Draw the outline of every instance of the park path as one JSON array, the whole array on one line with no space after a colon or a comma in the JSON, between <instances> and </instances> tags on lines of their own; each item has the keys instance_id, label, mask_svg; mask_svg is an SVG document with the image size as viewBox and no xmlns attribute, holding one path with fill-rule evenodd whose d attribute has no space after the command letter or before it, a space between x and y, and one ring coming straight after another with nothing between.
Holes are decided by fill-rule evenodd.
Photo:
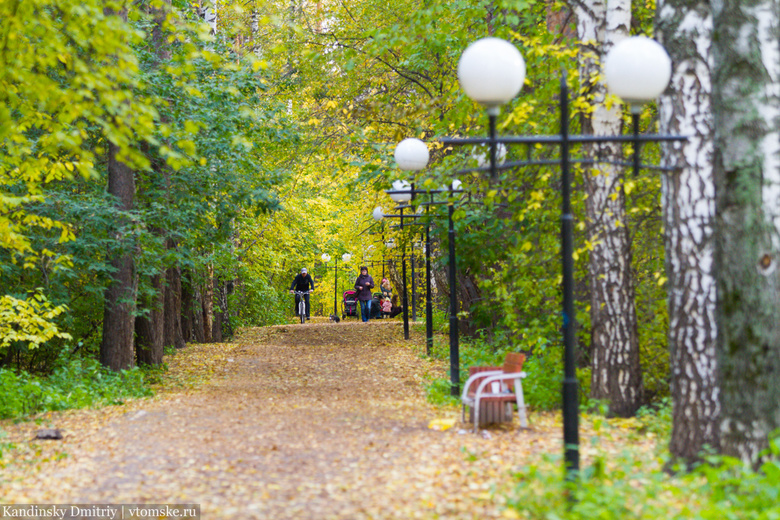
<instances>
[{"instance_id":1,"label":"park path","mask_svg":"<svg viewBox=\"0 0 780 520\"><path fill-rule=\"evenodd\" d=\"M17 444L18 461L0 469L0 503L199 503L203 519L408 519L417 518L478 519L509 517L502 493L514 486L510 474L541 452L559 452L561 443L560 430L552 416L531 413L531 429L502 428L481 436L465 432L463 423L443 431L428 428L433 419L460 417L455 408L435 408L425 402L424 380L443 371L442 365L419 356L420 337L405 343L399 323L386 321L364 323L323 322L252 329L244 332L232 345L186 347L207 349L197 362L214 375L203 385L103 409L47 414L37 422L0 425ZM29 441L40 427L60 427L64 433L63 441Z\"/></svg>"}]
</instances>

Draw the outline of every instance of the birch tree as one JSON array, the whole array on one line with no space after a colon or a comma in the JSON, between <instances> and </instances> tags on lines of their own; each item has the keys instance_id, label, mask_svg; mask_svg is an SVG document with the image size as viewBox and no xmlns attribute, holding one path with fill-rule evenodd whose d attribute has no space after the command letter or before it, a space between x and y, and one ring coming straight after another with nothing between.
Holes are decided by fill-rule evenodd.
<instances>
[{"instance_id":1,"label":"birch tree","mask_svg":"<svg viewBox=\"0 0 780 520\"><path fill-rule=\"evenodd\" d=\"M714 249L715 188L712 169L713 131L711 97L712 15L709 3L699 0L664 0L658 4L657 21L658 36L672 58L673 70L670 87L660 99L660 133L689 136L687 142L664 145L662 163L677 168L662 178L662 199L665 229L666 268L668 279L669 338L673 424L670 445L671 455L695 462L705 445L717 448L719 440L719 390L715 346L716 339Z\"/></svg>"},{"instance_id":2,"label":"birch tree","mask_svg":"<svg viewBox=\"0 0 780 520\"><path fill-rule=\"evenodd\" d=\"M777 0L718 0L713 2L713 111L715 127L714 170L716 193L716 241L715 250L717 290L717 348L720 376L722 416L721 435L722 452L749 461L757 461L760 451L768 446L768 435L780 426L780 273L777 267L780 260L780 45L780 5Z\"/></svg>"},{"instance_id":3,"label":"birch tree","mask_svg":"<svg viewBox=\"0 0 780 520\"><path fill-rule=\"evenodd\" d=\"M589 263L592 368L591 398L608 400L611 414L631 417L642 403L643 393L642 375L640 370L634 283L631 268L632 260L630 239L627 226L625 193L620 168L607 164L603 164L585 173L586 207L591 247ZM580 75L582 88L591 101L593 109L589 117L583 117L583 132L598 135L618 135L622 127L622 113L619 104L608 104L606 86L599 76L599 64L613 46L628 35L631 18L631 5L629 0L590 0L576 4L578 36L583 45L580 61ZM607 161L618 161L621 155L620 145L610 143L589 147L587 155Z\"/></svg>"}]
</instances>

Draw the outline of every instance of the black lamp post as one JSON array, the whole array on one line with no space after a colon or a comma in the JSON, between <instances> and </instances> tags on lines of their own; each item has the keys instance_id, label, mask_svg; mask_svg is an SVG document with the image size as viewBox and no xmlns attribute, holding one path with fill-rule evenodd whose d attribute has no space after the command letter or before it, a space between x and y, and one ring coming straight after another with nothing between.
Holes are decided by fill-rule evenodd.
<instances>
[{"instance_id":1,"label":"black lamp post","mask_svg":"<svg viewBox=\"0 0 780 520\"><path fill-rule=\"evenodd\" d=\"M568 93L565 74L561 77L560 106L560 134L551 136L528 136L497 137L496 122L501 106L509 101L520 91L525 79L525 62L515 47L508 42L495 38L485 38L470 45L464 52L459 62L458 73L461 86L469 97L486 107L489 120L488 138L440 139L441 143L447 145L490 145L489 168L491 180L498 180L498 171L514 167L559 163L562 176L561 245L563 280L562 330L564 347L563 418L565 461L568 479L576 476L579 470L578 427L579 415L578 382L576 376L575 353L576 336L575 325L573 263L573 216L571 210L571 163L595 163L594 159L572 160L570 154L570 144L617 142L633 142L634 155L632 164L635 174L640 169L639 150L641 142L649 142L683 140L681 136L638 135L639 106L657 97L665 89L670 77L671 63L662 47L648 38L632 37L624 40L613 48L605 61L605 73L610 91L631 104L633 123L633 136L612 136L568 135L569 120ZM498 166L499 147L510 144L551 145L559 147L561 158L557 161L521 161ZM450 253L454 260L454 233L450 216ZM457 314L450 324L451 343L453 338L453 325L457 325Z\"/></svg>"},{"instance_id":2,"label":"black lamp post","mask_svg":"<svg viewBox=\"0 0 780 520\"><path fill-rule=\"evenodd\" d=\"M328 266L327 264L331 259L330 255L324 252L321 257L321 258L326 265L323 267L326 269L334 269L334 309L333 313L336 317L338 314L337 306L338 294L338 258L335 259L335 266ZM347 253L343 253L342 258L343 262L346 263L351 259L351 254Z\"/></svg>"},{"instance_id":3,"label":"black lamp post","mask_svg":"<svg viewBox=\"0 0 780 520\"><path fill-rule=\"evenodd\" d=\"M450 289L450 306L449 329L450 357L451 395L460 396L459 346L459 334L457 288L457 267L455 251L454 206L454 196L464 192L460 189L461 185L459 180L454 180L449 187L441 190L414 190L406 183L402 184L394 183L393 189L385 191L395 200L408 200L415 194L428 194L431 201L418 204L426 207L426 216L431 205L448 204L448 240L449 244L448 267L448 274ZM405 139L396 148L395 158L399 165L411 162L418 164L423 163L422 150L427 164L427 148L423 142L416 139ZM426 225L426 260L427 282L426 350L429 355L433 341L431 291L430 282L430 221ZM381 207L376 207L373 214L375 219L379 220L385 217L400 217L401 215L384 215ZM436 193L448 194L449 200L445 202L434 202L433 198ZM407 215L406 218L419 218L424 215ZM401 199L401 195L408 198Z\"/></svg>"},{"instance_id":4,"label":"black lamp post","mask_svg":"<svg viewBox=\"0 0 780 520\"><path fill-rule=\"evenodd\" d=\"M410 189L408 183L396 181L394 184L394 190L391 190L391 198L400 205L395 208L401 212L397 215L384 215L381 207L375 208L373 215L376 220L380 220L385 217L396 218L400 218L400 228L405 227L404 219L413 219L419 217L419 215L414 215L404 214L404 210L411 207L405 204L411 197L406 190ZM408 301L406 271L406 247L402 244L401 256L402 268L402 300L403 316L404 340L410 339L409 326ZM391 240L385 245L389 248L395 247L395 243Z\"/></svg>"}]
</instances>

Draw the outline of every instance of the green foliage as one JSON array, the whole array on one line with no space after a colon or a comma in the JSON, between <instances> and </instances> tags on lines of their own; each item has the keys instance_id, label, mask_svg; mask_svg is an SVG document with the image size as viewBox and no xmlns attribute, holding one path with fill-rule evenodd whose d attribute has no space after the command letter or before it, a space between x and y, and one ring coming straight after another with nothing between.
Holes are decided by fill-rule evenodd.
<instances>
[{"instance_id":1,"label":"green foliage","mask_svg":"<svg viewBox=\"0 0 780 520\"><path fill-rule=\"evenodd\" d=\"M146 380L144 371L138 367L116 373L101 367L97 360L77 358L69 361L62 361L48 377L40 377L24 372L17 372L7 369L0 369L0 392L3 396L0 406L0 419L22 417L46 411L59 410L111 404L121 404L124 399L149 396L152 392Z\"/></svg>"},{"instance_id":2,"label":"green foliage","mask_svg":"<svg viewBox=\"0 0 780 520\"><path fill-rule=\"evenodd\" d=\"M237 287L234 293L229 296L229 307L238 310L234 317L236 327L246 327L272 325L285 323L290 312L288 308L292 307L287 293L282 293L273 287L264 279L260 277L252 277Z\"/></svg>"},{"instance_id":3,"label":"green foliage","mask_svg":"<svg viewBox=\"0 0 780 520\"><path fill-rule=\"evenodd\" d=\"M278 155L295 142L298 134L281 101L266 95L272 71L252 54L238 56L223 38L214 38L188 4L160 15L144 2L129 9L129 21L102 8L121 6L110 2L5 2L0 9L7 35L0 48L0 99L8 109L8 118L0 117L0 161L4 166L0 192L13 194L0 214L0 295L4 294L0 330L8 332L0 347L0 357L36 373L49 372L65 339L76 338L85 354L95 355L101 338L103 296L113 273L107 253L132 252L138 273L139 312L146 312L154 299L150 278L168 267L181 266L191 274L196 291L206 282L205 272L213 272L217 281L233 280L240 261L235 248L241 242L244 223L278 207L277 185L283 185L289 173L278 161ZM120 145L120 158L136 169L136 209L126 214L116 209L114 200L105 195L107 141ZM40 347L34 354L22 351L22 341ZM154 36L162 21L161 39Z\"/></svg>"},{"instance_id":4,"label":"green foliage","mask_svg":"<svg viewBox=\"0 0 780 520\"><path fill-rule=\"evenodd\" d=\"M572 486L562 478L562 462L560 457L546 457L541 463L525 467L515 475L517 485L508 502L516 513L515 517L529 519L602 519L606 520L674 518L703 519L755 519L767 520L780 517L780 503L777 498L780 487L780 465L777 458L779 445L776 439L772 447L773 456L757 470L732 458L716 457L689 472L671 476L662 470L663 460L648 458L646 454L631 449L616 453L600 447L590 464L582 470L578 486Z\"/></svg>"},{"instance_id":5,"label":"green foliage","mask_svg":"<svg viewBox=\"0 0 780 520\"><path fill-rule=\"evenodd\" d=\"M47 215L33 209L44 200L47 188L72 182L76 177L93 178L98 175L98 165L108 140L119 146L122 160L140 168L149 162L131 146L133 142L151 137L156 110L137 99L133 90L137 85L138 62L131 46L139 41L140 34L107 8L119 9L119 4L101 0L71 1L16 0L0 3L3 26L0 38L0 255L6 268L16 270L18 278L37 278L40 270L54 272L69 265L70 260L61 247L44 247L33 235L45 235L57 246L73 240L73 230L57 214ZM16 302L12 306L25 310L26 322L35 321L38 332L23 340L36 345L54 337L62 337L49 308ZM5 320L1 325L5 335L2 341L7 345L20 330ZM28 293L46 284L1 291L5 295Z\"/></svg>"}]
</instances>

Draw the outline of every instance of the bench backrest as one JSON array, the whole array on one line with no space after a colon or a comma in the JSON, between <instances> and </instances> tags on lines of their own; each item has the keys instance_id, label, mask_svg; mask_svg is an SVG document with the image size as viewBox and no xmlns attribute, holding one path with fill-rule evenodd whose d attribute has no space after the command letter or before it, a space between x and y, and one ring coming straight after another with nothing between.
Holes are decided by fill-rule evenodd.
<instances>
[{"instance_id":1,"label":"bench backrest","mask_svg":"<svg viewBox=\"0 0 780 520\"><path fill-rule=\"evenodd\" d=\"M521 353L513 353L511 352L506 354L505 360L503 366L503 373L512 373L521 372L524 362L526 358L525 354Z\"/></svg>"},{"instance_id":2,"label":"bench backrest","mask_svg":"<svg viewBox=\"0 0 780 520\"><path fill-rule=\"evenodd\" d=\"M469 377L480 372L486 372L502 370L505 373L516 373L521 372L526 356L521 353L507 353L502 367L486 366L475 366L469 367ZM471 387L475 392L483 378L478 378ZM513 381L505 381L510 391L514 391Z\"/></svg>"},{"instance_id":3,"label":"bench backrest","mask_svg":"<svg viewBox=\"0 0 780 520\"><path fill-rule=\"evenodd\" d=\"M513 353L511 352L506 354L505 360L503 366L503 372L507 374L512 373L517 373L521 372L526 356L522 353ZM509 379L506 383L510 391L514 391L513 381Z\"/></svg>"}]
</instances>

